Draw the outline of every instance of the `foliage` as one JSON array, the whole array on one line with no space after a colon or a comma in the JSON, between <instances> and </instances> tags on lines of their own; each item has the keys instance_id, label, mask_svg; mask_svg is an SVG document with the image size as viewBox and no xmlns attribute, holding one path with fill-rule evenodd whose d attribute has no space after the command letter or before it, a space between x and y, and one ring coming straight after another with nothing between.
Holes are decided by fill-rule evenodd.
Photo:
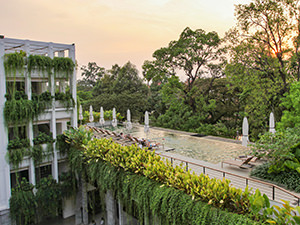
<instances>
[{"instance_id":1,"label":"foliage","mask_svg":"<svg viewBox=\"0 0 300 225\"><path fill-rule=\"evenodd\" d=\"M148 89L146 85L144 84L142 79L138 76L138 72L136 68L132 63L128 62L124 66L114 65L110 70L102 71L101 73L101 77L97 76L98 79L84 83L84 79L88 79L85 74L83 74L84 78L77 83L78 94L82 101L83 111L88 110L90 105L92 105L94 109L99 109L101 105L105 109L110 109L115 108L123 116L125 116L128 108L131 110L132 119L142 120L144 113L147 109L147 101ZM92 88L89 86L91 82L96 82L95 86Z\"/></svg>"},{"instance_id":2,"label":"foliage","mask_svg":"<svg viewBox=\"0 0 300 225\"><path fill-rule=\"evenodd\" d=\"M27 100L28 98L28 97L25 93L24 91L15 91L14 96L14 99L18 100L22 99ZM12 96L13 97L11 94L6 93L5 96L5 98L8 100L6 101L12 100Z\"/></svg>"},{"instance_id":3,"label":"foliage","mask_svg":"<svg viewBox=\"0 0 300 225\"><path fill-rule=\"evenodd\" d=\"M105 72L105 68L101 67L96 64L96 62L89 62L87 66L81 66L82 74L81 74L83 78L80 82L81 87L82 86L87 86L85 87L90 88L94 87L97 82L98 81L104 76Z\"/></svg>"},{"instance_id":4,"label":"foliage","mask_svg":"<svg viewBox=\"0 0 300 225\"><path fill-rule=\"evenodd\" d=\"M269 219L266 221L270 224L275 224L282 225L289 224L293 225L300 224L300 215L299 217L300 211L300 207L291 207L288 201L282 200L284 203L282 208L281 206L281 208L276 205L272 206L272 207L269 211ZM274 213L275 217L272 216Z\"/></svg>"},{"instance_id":5,"label":"foliage","mask_svg":"<svg viewBox=\"0 0 300 225\"><path fill-rule=\"evenodd\" d=\"M16 188L12 188L11 197L9 201L10 207L10 214L11 218L15 221L17 225L27 225L35 223L36 207L37 205L35 197L33 191L33 185L31 184L24 178L21 182L22 183L18 184Z\"/></svg>"},{"instance_id":6,"label":"foliage","mask_svg":"<svg viewBox=\"0 0 300 225\"><path fill-rule=\"evenodd\" d=\"M293 127L300 127L300 116L299 118L300 110L300 98L299 100L300 92L300 82L295 82L293 83L292 83L289 90L282 99L281 105L286 108L285 109L281 118L281 120L277 125L278 129L283 129L288 127L292 128Z\"/></svg>"},{"instance_id":7,"label":"foliage","mask_svg":"<svg viewBox=\"0 0 300 225\"><path fill-rule=\"evenodd\" d=\"M4 64L5 68L7 74L15 76L17 71L20 72L24 71L24 66L27 65L27 68L30 74L34 68L42 72L47 72L49 76L52 72L52 67L55 75L59 73L64 76L68 79L69 75L73 73L73 68L74 70L75 65L72 59L67 57L54 57L52 60L49 56L35 55L29 55L26 59L26 53L22 51L13 53L5 54Z\"/></svg>"},{"instance_id":8,"label":"foliage","mask_svg":"<svg viewBox=\"0 0 300 225\"><path fill-rule=\"evenodd\" d=\"M52 60L50 57L41 55L30 55L28 56L27 67L30 74L34 69L37 69L38 71L45 72L45 71L49 74L51 74L52 64Z\"/></svg>"},{"instance_id":9,"label":"foliage","mask_svg":"<svg viewBox=\"0 0 300 225\"><path fill-rule=\"evenodd\" d=\"M159 77L163 71L166 76L173 76L175 70L181 70L187 78L185 89L185 99L188 105L190 105L194 112L196 106L195 99L189 95L194 86L196 79L206 76L206 73L213 77L220 77L224 74L221 71L222 66L220 62L223 50L220 49L221 40L216 32L210 32L206 33L203 29L198 29L194 31L187 27L183 31L177 41L171 41L168 46L155 51L153 54L154 62L145 61L144 67L145 71L144 75L148 81L157 74Z\"/></svg>"},{"instance_id":10,"label":"foliage","mask_svg":"<svg viewBox=\"0 0 300 225\"><path fill-rule=\"evenodd\" d=\"M73 106L74 104L75 103L71 93L69 92L63 93L65 92L56 92L55 95L55 100L57 100L63 103L66 108L69 108Z\"/></svg>"},{"instance_id":11,"label":"foliage","mask_svg":"<svg viewBox=\"0 0 300 225\"><path fill-rule=\"evenodd\" d=\"M29 139L21 139L17 137L14 139L9 141L7 148L8 150L22 148L22 147L26 148L30 147L30 144Z\"/></svg>"},{"instance_id":12,"label":"foliage","mask_svg":"<svg viewBox=\"0 0 300 225\"><path fill-rule=\"evenodd\" d=\"M50 135L45 134L47 133L40 132L37 137L33 139L34 146L35 145L50 143L54 143L55 141L52 136L52 133L50 133Z\"/></svg>"},{"instance_id":13,"label":"foliage","mask_svg":"<svg viewBox=\"0 0 300 225\"><path fill-rule=\"evenodd\" d=\"M47 106L51 103L51 95L49 92L45 92L40 95L39 96L35 95L32 96L32 100L25 99L21 98L17 100L16 98L12 98L11 100L7 100L5 103L4 112L5 121L7 124L10 123L15 124L15 125L24 123L31 120L36 117L45 110Z\"/></svg>"},{"instance_id":14,"label":"foliage","mask_svg":"<svg viewBox=\"0 0 300 225\"><path fill-rule=\"evenodd\" d=\"M37 189L36 196L35 196L38 207L37 209L38 213L37 214L39 218L49 217L53 217L57 215L59 207L60 207L61 193L60 187L56 180L50 176L46 178L42 178L36 187Z\"/></svg>"},{"instance_id":15,"label":"foliage","mask_svg":"<svg viewBox=\"0 0 300 225\"><path fill-rule=\"evenodd\" d=\"M75 65L72 59L67 57L55 57L52 59L52 63L54 71L54 75L56 76L59 74L63 76L67 79L69 78L69 77L73 72Z\"/></svg>"},{"instance_id":16,"label":"foliage","mask_svg":"<svg viewBox=\"0 0 300 225\"><path fill-rule=\"evenodd\" d=\"M56 138L56 149L60 151L60 153L65 154L69 151L69 147L70 145L66 143L66 136L63 134L59 134L61 135L57 135Z\"/></svg>"},{"instance_id":17,"label":"foliage","mask_svg":"<svg viewBox=\"0 0 300 225\"><path fill-rule=\"evenodd\" d=\"M251 172L251 176L257 177L268 181L284 187L290 190L300 193L300 188L299 184L300 180L300 175L297 171L293 170L286 170L279 173L269 173L268 170L269 172L270 163L265 163L262 165L256 166Z\"/></svg>"},{"instance_id":18,"label":"foliage","mask_svg":"<svg viewBox=\"0 0 300 225\"><path fill-rule=\"evenodd\" d=\"M21 139L17 137L17 138L14 139L9 141L7 148L8 152L7 151L9 162L12 163L16 169L23 160L24 156L28 155L29 151L30 145L29 139Z\"/></svg>"},{"instance_id":19,"label":"foliage","mask_svg":"<svg viewBox=\"0 0 300 225\"><path fill-rule=\"evenodd\" d=\"M70 158L69 160L72 170L77 171L80 167L80 171L84 171L84 167L87 175L93 182L97 181L99 185L105 186L105 189L112 189L116 191L120 189L118 186L112 187L113 183L118 182L116 178L117 174L113 175L109 172L103 170L103 160L115 167L123 168L124 170L137 175L142 175L161 184L181 190L189 195L195 200L205 202L216 207L229 210L234 212L245 213L249 212L249 197L250 193L247 188L244 192L229 185L229 181L224 179L223 181L215 179L211 179L207 176L202 174L198 176L194 173L186 172L185 168L177 166L174 169L168 161L166 163L157 155L153 152L141 150L135 145L129 146L122 146L113 142L112 140L104 139L84 139L90 135L82 126L77 130L72 130L65 133L68 142L74 147L70 149ZM101 176L108 176L112 183L106 183ZM99 173L103 171L103 175Z\"/></svg>"},{"instance_id":20,"label":"foliage","mask_svg":"<svg viewBox=\"0 0 300 225\"><path fill-rule=\"evenodd\" d=\"M286 170L290 171L294 170L300 172L300 150L299 146L300 138L300 128L288 128L282 131L278 131L274 134L271 133L267 133L261 136L260 135L260 140L255 143L252 148L254 154L260 157L266 157L270 163L269 172L279 173Z\"/></svg>"},{"instance_id":21,"label":"foliage","mask_svg":"<svg viewBox=\"0 0 300 225\"><path fill-rule=\"evenodd\" d=\"M64 173L59 177L60 181L58 184L51 176L46 178L42 178L38 184L35 187L31 184L24 178L19 185L18 183L16 187L12 189L12 194L9 202L10 204L10 212L11 218L15 221L17 225L24 225L35 224L47 218L57 216L57 214L61 208L61 202L62 198L70 197L72 195L76 193L76 180L71 172ZM35 195L33 189L36 188L37 190Z\"/></svg>"},{"instance_id":22,"label":"foliage","mask_svg":"<svg viewBox=\"0 0 300 225\"><path fill-rule=\"evenodd\" d=\"M115 167L101 160L99 160L96 164L90 163L88 169L92 181L96 181L102 190L113 190L129 213L133 213L132 206L136 206L137 212L137 216L141 222L143 221L145 213L152 213L152 215L157 215L160 220L161 224L179 224L183 225L196 224L260 224L243 215L240 215L217 209L203 202L193 200L191 196L188 195L181 190L175 189L166 185L162 185L159 183L145 177Z\"/></svg>"},{"instance_id":23,"label":"foliage","mask_svg":"<svg viewBox=\"0 0 300 225\"><path fill-rule=\"evenodd\" d=\"M24 70L25 60L26 54L24 51L20 51L20 52L11 53L9 54L5 54L4 59L4 65L6 73L6 74L10 75L14 75L15 78L15 76L17 71L20 72L21 72Z\"/></svg>"},{"instance_id":24,"label":"foliage","mask_svg":"<svg viewBox=\"0 0 300 225\"><path fill-rule=\"evenodd\" d=\"M239 88L241 92L240 97L244 104L244 112L249 116L250 136L254 141L262 131L262 127L267 127L266 115L269 115L272 110L275 114L275 118L280 118L282 113L281 98L288 90L289 84L299 79L300 75L299 52L299 14L299 2L283 0L271 0L265 1L255 0L247 4L240 4L236 6L236 10L237 25L227 33L228 47L230 51L230 59L225 71L226 75L232 82L232 87Z\"/></svg>"},{"instance_id":25,"label":"foliage","mask_svg":"<svg viewBox=\"0 0 300 225\"><path fill-rule=\"evenodd\" d=\"M67 198L75 195L77 190L77 181L75 175L75 174L70 171L62 173L59 177L59 183L61 195L63 198Z\"/></svg>"}]
</instances>

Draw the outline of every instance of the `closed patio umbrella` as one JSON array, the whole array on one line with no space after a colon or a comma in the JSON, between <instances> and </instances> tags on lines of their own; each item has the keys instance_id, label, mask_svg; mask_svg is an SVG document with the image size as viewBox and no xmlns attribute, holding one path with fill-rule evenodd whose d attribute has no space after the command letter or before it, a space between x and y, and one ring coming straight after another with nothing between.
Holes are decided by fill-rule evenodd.
<instances>
[{"instance_id":1,"label":"closed patio umbrella","mask_svg":"<svg viewBox=\"0 0 300 225\"><path fill-rule=\"evenodd\" d=\"M89 117L89 121L92 122L94 121L93 110L93 108L90 104L90 112Z\"/></svg>"},{"instance_id":2,"label":"closed patio umbrella","mask_svg":"<svg viewBox=\"0 0 300 225\"><path fill-rule=\"evenodd\" d=\"M112 126L115 127L117 126L117 121L116 114L116 110L117 109L113 108L113 116L112 114L113 117L112 122Z\"/></svg>"},{"instance_id":3,"label":"closed patio umbrella","mask_svg":"<svg viewBox=\"0 0 300 225\"><path fill-rule=\"evenodd\" d=\"M269 132L273 133L274 135L276 131L275 128L275 122L274 113L272 112L270 113L269 126Z\"/></svg>"},{"instance_id":4,"label":"closed patio umbrella","mask_svg":"<svg viewBox=\"0 0 300 225\"><path fill-rule=\"evenodd\" d=\"M99 120L100 126L104 126L105 122L104 118L104 114L103 107L100 107L100 119Z\"/></svg>"},{"instance_id":5,"label":"closed patio umbrella","mask_svg":"<svg viewBox=\"0 0 300 225\"><path fill-rule=\"evenodd\" d=\"M126 129L131 130L132 129L131 116L130 110L128 108L127 113L127 118Z\"/></svg>"},{"instance_id":6,"label":"closed patio umbrella","mask_svg":"<svg viewBox=\"0 0 300 225\"><path fill-rule=\"evenodd\" d=\"M83 116L82 105L80 105L79 108L79 120L83 121L81 120L83 120Z\"/></svg>"},{"instance_id":7,"label":"closed patio umbrella","mask_svg":"<svg viewBox=\"0 0 300 225\"><path fill-rule=\"evenodd\" d=\"M147 110L145 113L145 119L144 123L145 121L144 132L147 133L149 132L149 114Z\"/></svg>"},{"instance_id":8,"label":"closed patio umbrella","mask_svg":"<svg viewBox=\"0 0 300 225\"><path fill-rule=\"evenodd\" d=\"M242 146L243 146L247 147L248 141L248 135L249 127L247 117L244 117L243 122L242 133L243 131L242 142Z\"/></svg>"}]
</instances>

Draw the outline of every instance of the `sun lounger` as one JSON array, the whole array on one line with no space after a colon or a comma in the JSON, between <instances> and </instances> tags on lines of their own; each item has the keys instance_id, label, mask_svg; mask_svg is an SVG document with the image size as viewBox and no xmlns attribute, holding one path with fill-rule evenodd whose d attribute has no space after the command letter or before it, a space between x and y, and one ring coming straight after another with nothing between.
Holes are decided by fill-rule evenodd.
<instances>
[{"instance_id":1,"label":"sun lounger","mask_svg":"<svg viewBox=\"0 0 300 225\"><path fill-rule=\"evenodd\" d=\"M260 158L259 157L248 155L245 156L239 156L239 158L237 159L244 161L245 161L249 158L250 158L252 159L248 162L253 163L258 162L256 161Z\"/></svg>"},{"instance_id":2,"label":"sun lounger","mask_svg":"<svg viewBox=\"0 0 300 225\"><path fill-rule=\"evenodd\" d=\"M254 166L255 165L250 164L250 162L254 157L255 156L250 156L252 157L248 157L246 160L242 161L244 160L240 161L241 160L228 160L224 161L221 163L221 167L223 168L223 164L227 164L233 166L237 166L241 168L250 168Z\"/></svg>"}]
</instances>

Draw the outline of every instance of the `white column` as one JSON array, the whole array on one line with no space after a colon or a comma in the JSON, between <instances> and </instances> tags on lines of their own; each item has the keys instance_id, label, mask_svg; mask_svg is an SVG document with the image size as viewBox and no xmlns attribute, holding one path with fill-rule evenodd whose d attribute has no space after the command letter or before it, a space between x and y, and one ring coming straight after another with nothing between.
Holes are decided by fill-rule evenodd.
<instances>
[{"instance_id":1,"label":"white column","mask_svg":"<svg viewBox=\"0 0 300 225\"><path fill-rule=\"evenodd\" d=\"M31 78L28 73L28 70L25 70L25 91L28 96L28 99L31 100L32 98L32 97ZM34 162L32 158L30 158L29 167L29 182L33 184L34 185L36 184L35 173L35 167ZM30 145L33 146L33 125L32 121L29 121L27 127L27 136L30 141ZM27 55L28 57L30 53L30 44L28 40L26 40L25 43L25 51Z\"/></svg>"},{"instance_id":2,"label":"white column","mask_svg":"<svg viewBox=\"0 0 300 225\"><path fill-rule=\"evenodd\" d=\"M62 134L66 129L67 131L67 122L65 121L64 120L61 124L62 130Z\"/></svg>"},{"instance_id":3,"label":"white column","mask_svg":"<svg viewBox=\"0 0 300 225\"><path fill-rule=\"evenodd\" d=\"M73 73L70 78L70 87L72 95L73 98L75 103L74 103L72 116L71 121L71 125L72 127L76 127L78 126L77 113L77 103L76 86L76 68L75 66ZM69 51L69 57L73 60L74 64L76 64L75 57L75 44L73 44Z\"/></svg>"},{"instance_id":4,"label":"white column","mask_svg":"<svg viewBox=\"0 0 300 225\"><path fill-rule=\"evenodd\" d=\"M125 216L123 212L123 209L120 199L118 201L118 207L119 211L118 209L119 213L119 225L126 225L126 221L124 220L126 220Z\"/></svg>"},{"instance_id":5,"label":"white column","mask_svg":"<svg viewBox=\"0 0 300 225\"><path fill-rule=\"evenodd\" d=\"M55 145L55 143L53 143L53 151L52 170L52 175L55 180L58 181L58 166L57 153ZM53 99L52 102L52 114L50 123L50 127L54 140L56 137L56 122L55 103L55 99ZM51 83L50 87L50 91L52 96L55 96L55 83L54 74L52 70L52 73L50 77L50 83ZM48 50L48 56L53 59L54 57L53 43L49 43Z\"/></svg>"},{"instance_id":6,"label":"white column","mask_svg":"<svg viewBox=\"0 0 300 225\"><path fill-rule=\"evenodd\" d=\"M6 82L4 66L3 62L4 58L4 50L5 52L4 43L4 39L0 39L0 135L0 141L1 145L0 146L0 184L1 182L0 189L0 211L7 209L9 209L9 200L11 195L10 186L10 168L9 164L6 160L5 158L7 150L8 138L8 132L7 128L5 124L3 111L6 99L5 100L6 86Z\"/></svg>"}]
</instances>

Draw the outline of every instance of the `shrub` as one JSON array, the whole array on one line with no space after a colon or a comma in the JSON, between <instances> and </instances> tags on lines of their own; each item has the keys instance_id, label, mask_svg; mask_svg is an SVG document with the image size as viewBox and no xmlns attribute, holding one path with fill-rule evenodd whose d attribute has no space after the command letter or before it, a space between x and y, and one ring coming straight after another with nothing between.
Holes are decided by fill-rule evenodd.
<instances>
[{"instance_id":1,"label":"shrub","mask_svg":"<svg viewBox=\"0 0 300 225\"><path fill-rule=\"evenodd\" d=\"M300 185L299 187L300 179L300 175L297 171L293 170L282 171L281 173L269 173L268 170L269 172L270 163L265 163L265 164L255 167L251 172L251 176L257 177L262 179L267 180L280 186L282 186L288 189L296 192L300 192Z\"/></svg>"}]
</instances>

